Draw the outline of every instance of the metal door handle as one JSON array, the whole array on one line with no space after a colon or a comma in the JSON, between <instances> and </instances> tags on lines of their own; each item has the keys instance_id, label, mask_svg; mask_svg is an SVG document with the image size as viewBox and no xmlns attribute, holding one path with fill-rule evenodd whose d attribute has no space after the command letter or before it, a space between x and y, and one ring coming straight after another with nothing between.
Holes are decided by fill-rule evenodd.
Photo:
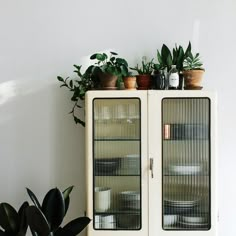
<instances>
[{"instance_id":1,"label":"metal door handle","mask_svg":"<svg viewBox=\"0 0 236 236\"><path fill-rule=\"evenodd\" d=\"M151 174L151 178L154 178L153 171L154 166L154 162L153 158L150 158L150 168Z\"/></svg>"}]
</instances>

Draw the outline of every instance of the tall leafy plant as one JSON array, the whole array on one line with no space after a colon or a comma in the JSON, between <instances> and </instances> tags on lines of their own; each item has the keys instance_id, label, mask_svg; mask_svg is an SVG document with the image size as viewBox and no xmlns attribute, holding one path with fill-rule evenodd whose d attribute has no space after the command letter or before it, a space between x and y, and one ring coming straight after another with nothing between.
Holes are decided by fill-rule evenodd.
<instances>
[{"instance_id":1,"label":"tall leafy plant","mask_svg":"<svg viewBox=\"0 0 236 236\"><path fill-rule=\"evenodd\" d=\"M0 204L0 226L1 226L3 230L0 229L0 236L25 236L26 234L27 229L28 225L26 221L26 210L29 205L28 202L24 202L21 206L17 212L14 207L7 203L4 202Z\"/></svg>"},{"instance_id":2,"label":"tall leafy plant","mask_svg":"<svg viewBox=\"0 0 236 236\"><path fill-rule=\"evenodd\" d=\"M62 192L58 188L54 188L48 191L43 200L42 204L40 204L36 196L31 190L27 188L27 192L34 204L34 205L28 207L26 211L27 221L33 236L75 236L78 234L89 224L90 220L88 217L79 217L71 221L63 227L61 227L62 222L66 214L69 207L70 200L69 196L73 188L73 185Z\"/></svg>"}]
</instances>

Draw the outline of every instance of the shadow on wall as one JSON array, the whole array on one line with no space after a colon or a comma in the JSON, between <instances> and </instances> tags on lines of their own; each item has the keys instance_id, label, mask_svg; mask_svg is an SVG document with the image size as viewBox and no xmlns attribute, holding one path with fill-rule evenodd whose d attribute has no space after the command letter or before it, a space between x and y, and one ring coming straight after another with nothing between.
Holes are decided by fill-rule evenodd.
<instances>
[{"instance_id":1,"label":"shadow on wall","mask_svg":"<svg viewBox=\"0 0 236 236\"><path fill-rule=\"evenodd\" d=\"M74 218L83 214L85 207L85 182L84 159L84 128L75 125L73 119L68 113L70 111L71 105L68 92L59 88L59 85L56 80L52 82L43 80L25 80L7 81L0 84L0 154L1 158L0 173L0 188L6 190L0 192L0 201L7 201L17 208L21 202L27 198L25 187L29 187L39 196L39 200L41 200L50 187L55 187L64 188L71 185L75 186L71 199L71 208L68 214L67 218Z\"/></svg>"}]
</instances>

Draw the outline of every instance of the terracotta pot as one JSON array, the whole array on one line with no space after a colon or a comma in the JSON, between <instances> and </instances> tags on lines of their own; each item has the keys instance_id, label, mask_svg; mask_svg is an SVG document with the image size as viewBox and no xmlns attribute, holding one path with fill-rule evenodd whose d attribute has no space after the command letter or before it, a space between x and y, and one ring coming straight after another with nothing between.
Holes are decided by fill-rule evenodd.
<instances>
[{"instance_id":1,"label":"terracotta pot","mask_svg":"<svg viewBox=\"0 0 236 236\"><path fill-rule=\"evenodd\" d=\"M191 89L191 88L195 89L198 88L202 88L201 85L201 83L203 78L204 70L186 70L188 71L183 71L184 83L186 89Z\"/></svg>"},{"instance_id":2,"label":"terracotta pot","mask_svg":"<svg viewBox=\"0 0 236 236\"><path fill-rule=\"evenodd\" d=\"M101 89L112 90L117 89L117 86L116 85L118 77L114 75L105 73L100 73L102 74L99 74L100 83L101 85Z\"/></svg>"},{"instance_id":3,"label":"terracotta pot","mask_svg":"<svg viewBox=\"0 0 236 236\"><path fill-rule=\"evenodd\" d=\"M126 76L128 77L124 77L123 80L125 88L125 89L130 90L136 90L136 77L134 76Z\"/></svg>"},{"instance_id":4,"label":"terracotta pot","mask_svg":"<svg viewBox=\"0 0 236 236\"><path fill-rule=\"evenodd\" d=\"M146 74L144 75L138 75L136 76L137 80L138 89L141 90L145 90L150 89L152 82L151 75Z\"/></svg>"}]
</instances>

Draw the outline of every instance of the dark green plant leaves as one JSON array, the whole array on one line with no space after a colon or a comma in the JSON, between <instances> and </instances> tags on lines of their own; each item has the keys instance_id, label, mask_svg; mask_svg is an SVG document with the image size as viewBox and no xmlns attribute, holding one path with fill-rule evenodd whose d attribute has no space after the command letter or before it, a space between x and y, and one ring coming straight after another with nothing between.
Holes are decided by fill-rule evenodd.
<instances>
[{"instance_id":1,"label":"dark green plant leaves","mask_svg":"<svg viewBox=\"0 0 236 236\"><path fill-rule=\"evenodd\" d=\"M96 58L98 61L102 61L106 60L107 57L106 54L103 54L97 53Z\"/></svg>"},{"instance_id":2,"label":"dark green plant leaves","mask_svg":"<svg viewBox=\"0 0 236 236\"><path fill-rule=\"evenodd\" d=\"M19 231L20 231L19 233L23 235L25 235L27 230L28 225L27 223L26 214L26 210L29 205L29 204L27 201L23 203L20 208L18 212L18 214L20 218L20 227Z\"/></svg>"},{"instance_id":3,"label":"dark green plant leaves","mask_svg":"<svg viewBox=\"0 0 236 236\"><path fill-rule=\"evenodd\" d=\"M35 195L30 189L26 188L28 194L32 201L33 201L34 205L40 209L41 209L41 206L36 196Z\"/></svg>"},{"instance_id":4,"label":"dark green plant leaves","mask_svg":"<svg viewBox=\"0 0 236 236\"><path fill-rule=\"evenodd\" d=\"M78 118L79 117L73 116L74 118L74 122L77 124L81 124L84 128L85 126L85 122Z\"/></svg>"},{"instance_id":5,"label":"dark green plant leaves","mask_svg":"<svg viewBox=\"0 0 236 236\"><path fill-rule=\"evenodd\" d=\"M63 82L64 80L61 76L57 76L58 81L59 81Z\"/></svg>"},{"instance_id":6,"label":"dark green plant leaves","mask_svg":"<svg viewBox=\"0 0 236 236\"><path fill-rule=\"evenodd\" d=\"M97 55L97 53L96 53L90 56L91 61L92 60L96 59Z\"/></svg>"},{"instance_id":7,"label":"dark green plant leaves","mask_svg":"<svg viewBox=\"0 0 236 236\"><path fill-rule=\"evenodd\" d=\"M75 236L81 232L89 223L91 220L87 217L80 217L73 220L64 226L58 233L56 232L55 236Z\"/></svg>"},{"instance_id":8,"label":"dark green plant leaves","mask_svg":"<svg viewBox=\"0 0 236 236\"><path fill-rule=\"evenodd\" d=\"M1 203L0 206L0 225L6 232L13 233L17 233L19 229L20 224L20 220L17 212L10 204L6 203Z\"/></svg>"},{"instance_id":9,"label":"dark green plant leaves","mask_svg":"<svg viewBox=\"0 0 236 236\"><path fill-rule=\"evenodd\" d=\"M164 44L163 45L161 49L161 55L163 63L163 64L167 66L168 70L169 70L172 64L172 57L171 52L168 47Z\"/></svg>"},{"instance_id":10,"label":"dark green plant leaves","mask_svg":"<svg viewBox=\"0 0 236 236\"><path fill-rule=\"evenodd\" d=\"M109 52L113 55L118 55L118 53L114 52Z\"/></svg>"},{"instance_id":11,"label":"dark green plant leaves","mask_svg":"<svg viewBox=\"0 0 236 236\"><path fill-rule=\"evenodd\" d=\"M63 191L63 195L65 203L65 216L69 207L70 199L70 197L69 196L71 192L72 191L74 186L71 186L69 187Z\"/></svg>"},{"instance_id":12,"label":"dark green plant leaves","mask_svg":"<svg viewBox=\"0 0 236 236\"><path fill-rule=\"evenodd\" d=\"M31 231L35 231L39 236L48 236L50 232L50 227L48 222L44 215L41 211L40 209L35 206L29 206L26 211L27 221L30 227Z\"/></svg>"},{"instance_id":13,"label":"dark green plant leaves","mask_svg":"<svg viewBox=\"0 0 236 236\"><path fill-rule=\"evenodd\" d=\"M50 226L51 226L51 230L54 230L59 227L63 220L65 213L65 205L64 198L62 193L59 189L55 188L53 189L51 189L46 195L43 200L42 207L42 211L47 219Z\"/></svg>"},{"instance_id":14,"label":"dark green plant leaves","mask_svg":"<svg viewBox=\"0 0 236 236\"><path fill-rule=\"evenodd\" d=\"M0 236L9 236L7 234L0 229Z\"/></svg>"},{"instance_id":15,"label":"dark green plant leaves","mask_svg":"<svg viewBox=\"0 0 236 236\"><path fill-rule=\"evenodd\" d=\"M72 191L74 187L75 186L71 186L67 188L63 191L63 195L64 199L67 199Z\"/></svg>"}]
</instances>

